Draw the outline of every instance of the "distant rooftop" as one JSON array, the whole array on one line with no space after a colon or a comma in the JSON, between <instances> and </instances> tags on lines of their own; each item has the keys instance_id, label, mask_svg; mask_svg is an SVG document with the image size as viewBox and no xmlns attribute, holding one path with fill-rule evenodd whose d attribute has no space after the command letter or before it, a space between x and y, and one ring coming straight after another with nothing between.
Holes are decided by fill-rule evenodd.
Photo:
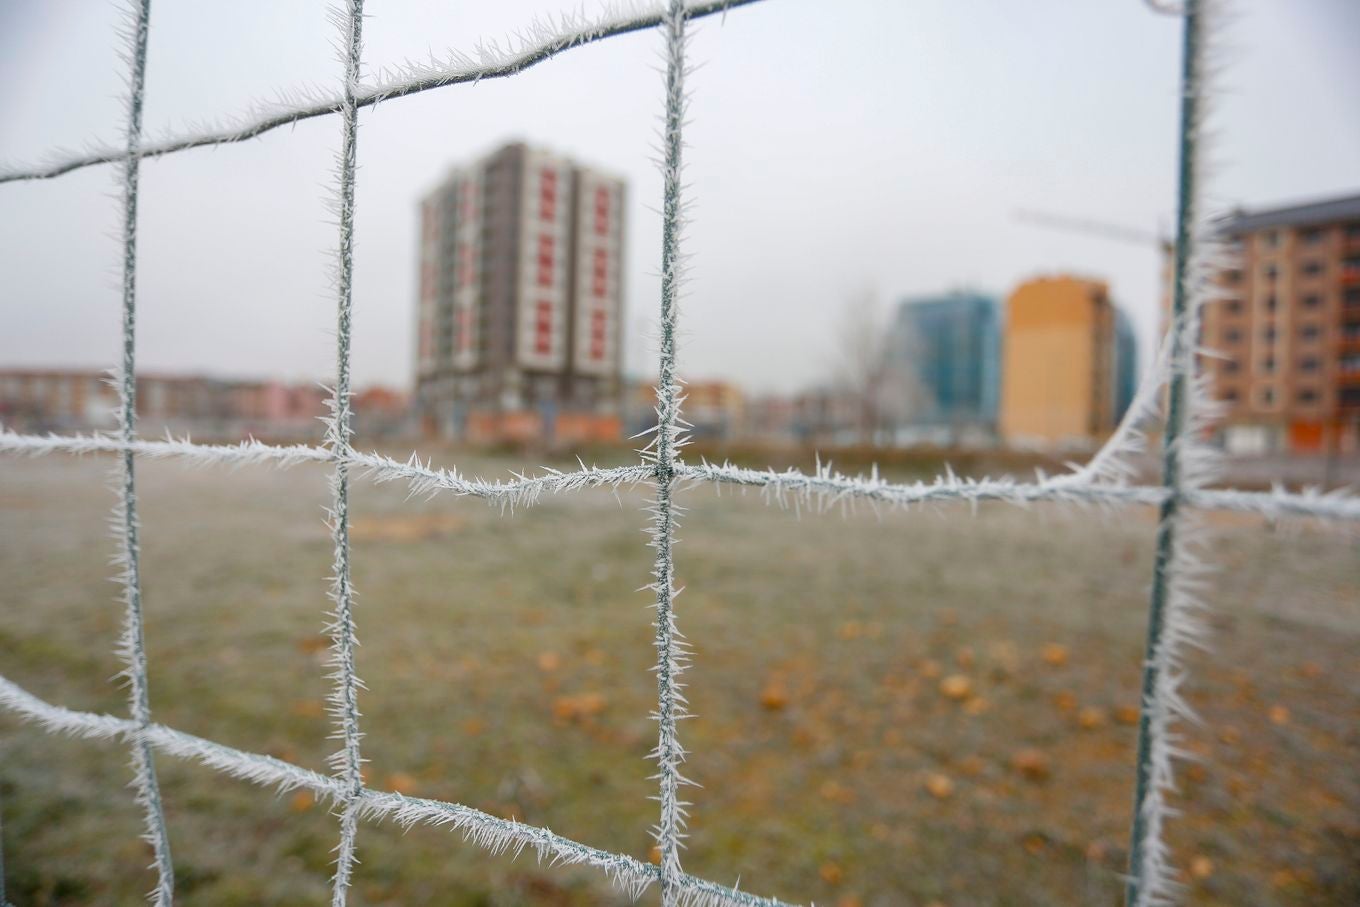
<instances>
[{"instance_id":1,"label":"distant rooftop","mask_svg":"<svg viewBox=\"0 0 1360 907\"><path fill-rule=\"evenodd\" d=\"M1232 235L1238 235L1272 227L1317 225L1345 221L1360 220L1360 193L1347 196L1252 211L1239 209L1224 217L1222 221L1223 232Z\"/></svg>"}]
</instances>

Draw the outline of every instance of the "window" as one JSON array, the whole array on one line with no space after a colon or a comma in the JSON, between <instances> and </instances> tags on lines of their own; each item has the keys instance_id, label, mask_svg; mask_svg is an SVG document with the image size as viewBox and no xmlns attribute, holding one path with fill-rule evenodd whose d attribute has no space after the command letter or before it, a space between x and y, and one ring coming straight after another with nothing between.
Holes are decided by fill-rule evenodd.
<instances>
[{"instance_id":1,"label":"window","mask_svg":"<svg viewBox=\"0 0 1360 907\"><path fill-rule=\"evenodd\" d=\"M1261 363L1261 370L1266 373L1273 373L1276 367L1276 363L1274 357L1266 357Z\"/></svg>"},{"instance_id":2,"label":"window","mask_svg":"<svg viewBox=\"0 0 1360 907\"><path fill-rule=\"evenodd\" d=\"M1234 344L1240 342L1242 338L1242 334L1241 330L1235 328L1231 328L1224 331L1223 336L1223 341L1228 344Z\"/></svg>"},{"instance_id":3,"label":"window","mask_svg":"<svg viewBox=\"0 0 1360 907\"><path fill-rule=\"evenodd\" d=\"M1222 271L1222 279L1225 283L1232 284L1240 282L1243 276L1242 270L1235 268Z\"/></svg>"},{"instance_id":4,"label":"window","mask_svg":"<svg viewBox=\"0 0 1360 907\"><path fill-rule=\"evenodd\" d=\"M1342 388L1339 393L1338 398L1340 405L1344 407L1360 407L1360 386L1351 386Z\"/></svg>"},{"instance_id":5,"label":"window","mask_svg":"<svg viewBox=\"0 0 1360 907\"><path fill-rule=\"evenodd\" d=\"M1262 406L1273 406L1275 398L1274 389L1269 387L1261 389L1260 396L1260 402Z\"/></svg>"},{"instance_id":6,"label":"window","mask_svg":"<svg viewBox=\"0 0 1360 907\"><path fill-rule=\"evenodd\" d=\"M592 294L596 297L605 297L607 276L608 256L607 251L603 249L596 249L593 262L592 287Z\"/></svg>"},{"instance_id":7,"label":"window","mask_svg":"<svg viewBox=\"0 0 1360 907\"><path fill-rule=\"evenodd\" d=\"M1360 340L1360 322L1348 322L1343 325L1342 331L1344 339L1348 341L1355 340Z\"/></svg>"},{"instance_id":8,"label":"window","mask_svg":"<svg viewBox=\"0 0 1360 907\"><path fill-rule=\"evenodd\" d=\"M1271 295L1266 298L1264 304L1265 311L1274 312L1277 308L1277 300L1275 296Z\"/></svg>"},{"instance_id":9,"label":"window","mask_svg":"<svg viewBox=\"0 0 1360 907\"><path fill-rule=\"evenodd\" d=\"M1236 299L1224 300L1224 308L1226 313L1234 315L1239 314L1243 311L1243 305L1241 300Z\"/></svg>"},{"instance_id":10,"label":"window","mask_svg":"<svg viewBox=\"0 0 1360 907\"><path fill-rule=\"evenodd\" d=\"M547 354L551 352L552 327L552 303L547 301L539 301L536 306L535 327L535 341L534 348L536 353Z\"/></svg>"},{"instance_id":11,"label":"window","mask_svg":"<svg viewBox=\"0 0 1360 907\"><path fill-rule=\"evenodd\" d=\"M1321 327L1315 324L1305 324L1300 329L1299 334L1301 341L1316 341L1321 335Z\"/></svg>"},{"instance_id":12,"label":"window","mask_svg":"<svg viewBox=\"0 0 1360 907\"><path fill-rule=\"evenodd\" d=\"M595 231L597 235L606 235L609 228L610 198L608 190L603 187L596 188L594 203Z\"/></svg>"},{"instance_id":13,"label":"window","mask_svg":"<svg viewBox=\"0 0 1360 907\"><path fill-rule=\"evenodd\" d=\"M1344 291L1343 302L1347 308L1353 308L1360 307L1360 287L1349 287Z\"/></svg>"},{"instance_id":14,"label":"window","mask_svg":"<svg viewBox=\"0 0 1360 907\"><path fill-rule=\"evenodd\" d=\"M1320 228L1314 228L1301 231L1299 235L1302 243L1306 245L1316 245L1321 243L1326 239L1326 234L1324 230Z\"/></svg>"},{"instance_id":15,"label":"window","mask_svg":"<svg viewBox=\"0 0 1360 907\"><path fill-rule=\"evenodd\" d=\"M1262 338L1265 343L1272 343L1276 340L1277 334L1276 328L1272 326L1265 328L1262 333Z\"/></svg>"},{"instance_id":16,"label":"window","mask_svg":"<svg viewBox=\"0 0 1360 907\"><path fill-rule=\"evenodd\" d=\"M605 351L607 315L605 310L596 308L591 313L590 358L594 360L603 360Z\"/></svg>"},{"instance_id":17,"label":"window","mask_svg":"<svg viewBox=\"0 0 1360 907\"><path fill-rule=\"evenodd\" d=\"M1314 373L1319 371L1321 367L1321 361L1316 357L1309 356L1299 359L1299 370L1306 373Z\"/></svg>"},{"instance_id":18,"label":"window","mask_svg":"<svg viewBox=\"0 0 1360 907\"><path fill-rule=\"evenodd\" d=\"M557 175L555 171L546 167L540 174L539 220L544 221L550 221L555 220L555 208L557 197Z\"/></svg>"},{"instance_id":19,"label":"window","mask_svg":"<svg viewBox=\"0 0 1360 907\"><path fill-rule=\"evenodd\" d=\"M1301 273L1305 276L1315 276L1323 273L1326 270L1324 262L1313 260L1304 263L1301 267Z\"/></svg>"},{"instance_id":20,"label":"window","mask_svg":"<svg viewBox=\"0 0 1360 907\"><path fill-rule=\"evenodd\" d=\"M551 235L540 234L538 238L537 261L537 285L541 287L548 287L552 285L554 277L554 251L555 241Z\"/></svg>"},{"instance_id":21,"label":"window","mask_svg":"<svg viewBox=\"0 0 1360 907\"><path fill-rule=\"evenodd\" d=\"M1264 266L1262 273L1265 279L1272 280L1277 276L1277 267L1273 264L1268 264Z\"/></svg>"},{"instance_id":22,"label":"window","mask_svg":"<svg viewBox=\"0 0 1360 907\"><path fill-rule=\"evenodd\" d=\"M1238 392L1234 389L1228 389L1223 391L1221 397L1224 401L1235 402L1238 400Z\"/></svg>"},{"instance_id":23,"label":"window","mask_svg":"<svg viewBox=\"0 0 1360 907\"><path fill-rule=\"evenodd\" d=\"M1240 370L1240 364L1234 359L1221 360L1221 370L1226 374L1237 374Z\"/></svg>"},{"instance_id":24,"label":"window","mask_svg":"<svg viewBox=\"0 0 1360 907\"><path fill-rule=\"evenodd\" d=\"M1270 230L1263 233L1261 237L1261 241L1264 247L1271 249L1278 247L1280 240L1280 235L1278 231L1274 230Z\"/></svg>"},{"instance_id":25,"label":"window","mask_svg":"<svg viewBox=\"0 0 1360 907\"><path fill-rule=\"evenodd\" d=\"M1313 403L1317 402L1319 395L1315 389L1307 388L1309 389L1300 389L1296 394L1296 400L1300 403Z\"/></svg>"},{"instance_id":26,"label":"window","mask_svg":"<svg viewBox=\"0 0 1360 907\"><path fill-rule=\"evenodd\" d=\"M1315 294L1310 294L1302 297L1300 301L1300 306L1305 309L1316 309L1321 308L1323 301L1322 296Z\"/></svg>"},{"instance_id":27,"label":"window","mask_svg":"<svg viewBox=\"0 0 1360 907\"><path fill-rule=\"evenodd\" d=\"M1340 358L1339 365L1341 373L1346 374L1356 374L1360 373L1360 354L1346 354Z\"/></svg>"}]
</instances>

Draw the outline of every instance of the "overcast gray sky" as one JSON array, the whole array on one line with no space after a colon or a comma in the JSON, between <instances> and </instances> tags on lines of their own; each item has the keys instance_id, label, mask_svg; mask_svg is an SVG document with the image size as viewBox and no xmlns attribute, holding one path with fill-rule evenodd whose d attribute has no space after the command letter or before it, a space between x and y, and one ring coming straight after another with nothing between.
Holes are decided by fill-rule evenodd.
<instances>
[{"instance_id":1,"label":"overcast gray sky","mask_svg":"<svg viewBox=\"0 0 1360 907\"><path fill-rule=\"evenodd\" d=\"M1179 24L1134 0L770 0L699 23L692 46L692 117L686 161L694 219L688 240L693 275L682 310L682 374L735 379L753 390L793 390L828 374L836 319L847 299L867 287L886 305L904 296L969 285L1003 295L1027 276L1064 269L1106 278L1148 342L1157 316L1155 250L1052 231L1014 221L1014 208L1035 208L1158 230L1172 221ZM651 162L661 98L657 33L642 33L579 49L514 78L432 91L360 114L354 370L358 384L411 382L417 198L449 167L515 137L550 146L630 178L627 295L628 370L649 374L658 285L660 178ZM143 166L140 235L139 362L146 369L323 379L333 372L333 309L326 273L336 233L324 210L340 122L328 116L239 145L183 152ZM1360 190L1360 4L1351 0L1238 0L1219 111L1215 195L1224 204L1258 205ZM45 182L0 185L0 365L109 367L116 360L118 323L115 169L104 165ZM243 110L282 86L338 84L340 72L324 2L154 0L145 118L151 136ZM76 0L5 0L0 5L0 161L33 161L91 138L116 142L123 113L114 3ZM364 42L367 70L513 32L537 15L563 9L555 0L370 2Z\"/></svg>"}]
</instances>

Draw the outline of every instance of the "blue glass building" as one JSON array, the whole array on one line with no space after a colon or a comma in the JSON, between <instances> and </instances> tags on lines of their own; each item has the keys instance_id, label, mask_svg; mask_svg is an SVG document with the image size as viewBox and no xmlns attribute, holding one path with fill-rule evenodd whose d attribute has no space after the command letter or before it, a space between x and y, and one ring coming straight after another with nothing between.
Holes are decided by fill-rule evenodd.
<instances>
[{"instance_id":1,"label":"blue glass building","mask_svg":"<svg viewBox=\"0 0 1360 907\"><path fill-rule=\"evenodd\" d=\"M1115 306L1115 372L1113 386L1115 396L1113 413L1116 424L1121 420L1131 404L1137 389L1138 381L1137 340L1132 322L1121 308Z\"/></svg>"},{"instance_id":2,"label":"blue glass building","mask_svg":"<svg viewBox=\"0 0 1360 907\"><path fill-rule=\"evenodd\" d=\"M890 359L903 381L903 398L898 423L905 429L934 429L947 431L949 440L957 442L960 432L981 430L990 434L995 430L999 391L1000 342L999 305L995 298L975 292L957 291L941 295L905 300L899 306L890 334Z\"/></svg>"}]
</instances>

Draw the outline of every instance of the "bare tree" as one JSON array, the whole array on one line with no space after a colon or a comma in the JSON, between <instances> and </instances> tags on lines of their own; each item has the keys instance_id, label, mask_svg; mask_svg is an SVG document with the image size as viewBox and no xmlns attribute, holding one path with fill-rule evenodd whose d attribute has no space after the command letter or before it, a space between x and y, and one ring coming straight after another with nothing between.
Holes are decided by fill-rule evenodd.
<instances>
[{"instance_id":1,"label":"bare tree","mask_svg":"<svg viewBox=\"0 0 1360 907\"><path fill-rule=\"evenodd\" d=\"M843 308L835 340L836 354L834 381L836 388L852 402L855 415L855 428L861 443L872 444L879 440L892 421L896 373L890 352L888 324L881 314L876 294L870 289L864 289L848 298Z\"/></svg>"}]
</instances>

